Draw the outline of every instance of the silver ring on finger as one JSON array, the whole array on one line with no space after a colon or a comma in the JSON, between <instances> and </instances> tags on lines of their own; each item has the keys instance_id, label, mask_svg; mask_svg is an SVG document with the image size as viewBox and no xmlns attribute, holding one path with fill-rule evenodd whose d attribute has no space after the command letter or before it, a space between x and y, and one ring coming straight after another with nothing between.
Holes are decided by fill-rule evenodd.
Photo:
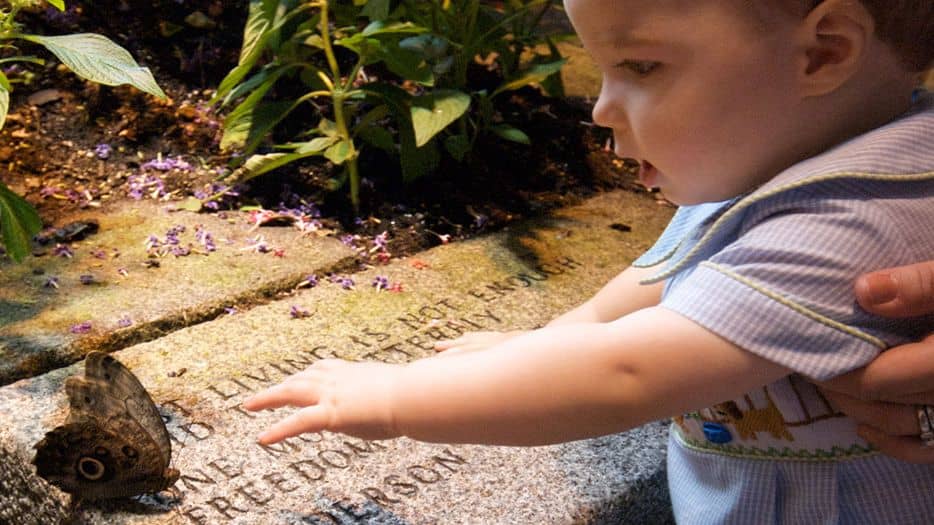
<instances>
[{"instance_id":1,"label":"silver ring on finger","mask_svg":"<svg viewBox=\"0 0 934 525\"><path fill-rule=\"evenodd\" d=\"M934 406L928 405L919 405L916 407L920 431L920 436L923 446L928 447L934 447Z\"/></svg>"}]
</instances>

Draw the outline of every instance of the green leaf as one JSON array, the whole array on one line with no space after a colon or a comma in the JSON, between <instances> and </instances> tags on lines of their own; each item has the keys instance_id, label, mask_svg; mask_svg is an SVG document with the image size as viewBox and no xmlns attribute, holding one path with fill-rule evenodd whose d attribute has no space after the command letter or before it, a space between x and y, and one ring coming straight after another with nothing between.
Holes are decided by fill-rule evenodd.
<instances>
[{"instance_id":1,"label":"green leaf","mask_svg":"<svg viewBox=\"0 0 934 525\"><path fill-rule=\"evenodd\" d=\"M241 149L247 153L252 152L275 126L300 104L295 101L278 102L257 104L235 115L231 113L225 121L224 130L220 146L222 150L235 149Z\"/></svg>"},{"instance_id":2,"label":"green leaf","mask_svg":"<svg viewBox=\"0 0 934 525\"><path fill-rule=\"evenodd\" d=\"M65 0L47 0L47 3L58 9L60 11L64 12L66 8L64 1Z\"/></svg>"},{"instance_id":3,"label":"green leaf","mask_svg":"<svg viewBox=\"0 0 934 525\"><path fill-rule=\"evenodd\" d=\"M116 85L129 84L143 91L161 98L166 98L165 94L156 82L149 69L138 65L129 52L106 37L91 33L75 34L56 36L22 35L24 39L44 46L77 75L86 79L106 85Z\"/></svg>"},{"instance_id":4,"label":"green leaf","mask_svg":"<svg viewBox=\"0 0 934 525\"><path fill-rule=\"evenodd\" d=\"M342 140L327 148L324 153L324 156L329 160L335 164L340 165L351 158L355 153L352 140Z\"/></svg>"},{"instance_id":5,"label":"green leaf","mask_svg":"<svg viewBox=\"0 0 934 525\"><path fill-rule=\"evenodd\" d=\"M283 25L294 17L303 12L305 8L294 8L284 16L278 17L277 13L280 7L280 0L252 0L250 4L247 22L244 28L244 36L238 65L228 73L218 86L217 91L210 101L213 103L225 96L249 73L262 56L265 47Z\"/></svg>"},{"instance_id":6,"label":"green leaf","mask_svg":"<svg viewBox=\"0 0 934 525\"><path fill-rule=\"evenodd\" d=\"M285 165L303 158L319 155L338 139L329 137L319 137L305 143L293 144L297 148L291 153L274 153L252 156L247 160L242 169L242 174L238 179L241 183Z\"/></svg>"},{"instance_id":7,"label":"green leaf","mask_svg":"<svg viewBox=\"0 0 934 525\"><path fill-rule=\"evenodd\" d=\"M366 5L362 10L360 14L372 20L384 20L389 17L390 9L390 0L369 0Z\"/></svg>"},{"instance_id":8,"label":"green leaf","mask_svg":"<svg viewBox=\"0 0 934 525\"><path fill-rule=\"evenodd\" d=\"M361 34L366 37L391 34L414 34L423 33L428 30L411 22L398 22L388 23L381 21L374 21L369 24L362 30Z\"/></svg>"},{"instance_id":9,"label":"green leaf","mask_svg":"<svg viewBox=\"0 0 934 525\"><path fill-rule=\"evenodd\" d=\"M374 126L369 126L357 131L358 136L365 142L386 152L392 154L396 154L394 138L391 132L385 128Z\"/></svg>"},{"instance_id":10,"label":"green leaf","mask_svg":"<svg viewBox=\"0 0 934 525\"><path fill-rule=\"evenodd\" d=\"M22 261L29 252L31 239L41 228L42 222L36 210L26 201L11 191L4 185L0 183L0 232L3 238L3 243L11 258L17 262Z\"/></svg>"},{"instance_id":11,"label":"green leaf","mask_svg":"<svg viewBox=\"0 0 934 525\"><path fill-rule=\"evenodd\" d=\"M2 129L9 110L10 102L10 92L5 86L0 86L0 129Z\"/></svg>"},{"instance_id":12,"label":"green leaf","mask_svg":"<svg viewBox=\"0 0 934 525\"><path fill-rule=\"evenodd\" d=\"M462 116L470 106L470 96L465 93L454 90L436 90L431 93L415 98L411 109L412 121L416 139L416 146L420 147L450 124Z\"/></svg>"},{"instance_id":13,"label":"green leaf","mask_svg":"<svg viewBox=\"0 0 934 525\"><path fill-rule=\"evenodd\" d=\"M397 86L387 83L374 82L361 86L360 89L368 94L378 97L384 101L398 124L400 148L400 159L403 175L403 181L408 183L429 173L440 163L440 156L436 144L432 142L420 148L416 146L415 134L412 123L411 102L413 97L409 93Z\"/></svg>"},{"instance_id":14,"label":"green leaf","mask_svg":"<svg viewBox=\"0 0 934 525\"><path fill-rule=\"evenodd\" d=\"M390 71L403 78L417 83L421 85L430 87L434 85L435 80L434 73L430 64L424 60L420 54L400 48L385 48L380 50L379 57L386 65Z\"/></svg>"},{"instance_id":15,"label":"green leaf","mask_svg":"<svg viewBox=\"0 0 934 525\"><path fill-rule=\"evenodd\" d=\"M246 98L227 115L224 122L224 131L220 145L222 150L242 148L247 152L251 152L259 143L268 131L291 111L298 103L294 101L288 101L265 104L260 103L265 95L289 68L281 67L263 79Z\"/></svg>"},{"instance_id":16,"label":"green leaf","mask_svg":"<svg viewBox=\"0 0 934 525\"><path fill-rule=\"evenodd\" d=\"M499 137L510 141L527 145L532 144L527 134L517 128L504 124L500 124L489 127L489 129Z\"/></svg>"},{"instance_id":17,"label":"green leaf","mask_svg":"<svg viewBox=\"0 0 934 525\"><path fill-rule=\"evenodd\" d=\"M505 82L492 93L491 97L495 96L501 92L518 89L533 83L538 83L559 72L567 59L562 59L557 61L544 64L537 64L521 72L520 75Z\"/></svg>"},{"instance_id":18,"label":"green leaf","mask_svg":"<svg viewBox=\"0 0 934 525\"><path fill-rule=\"evenodd\" d=\"M444 142L445 148L451 156L459 162L463 161L464 158L471 148L470 139L465 135L460 134L447 137Z\"/></svg>"}]
</instances>

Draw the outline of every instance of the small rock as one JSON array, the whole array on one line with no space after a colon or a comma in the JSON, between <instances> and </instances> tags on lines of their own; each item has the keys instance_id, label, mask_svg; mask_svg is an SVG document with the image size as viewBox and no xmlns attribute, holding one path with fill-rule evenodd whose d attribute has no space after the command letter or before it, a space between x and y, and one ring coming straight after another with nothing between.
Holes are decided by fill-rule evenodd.
<instances>
[{"instance_id":1,"label":"small rock","mask_svg":"<svg viewBox=\"0 0 934 525\"><path fill-rule=\"evenodd\" d=\"M65 96L65 92L58 89L51 88L49 89L44 89L33 93L27 98L27 102L31 105L36 106L41 106L61 99Z\"/></svg>"}]
</instances>

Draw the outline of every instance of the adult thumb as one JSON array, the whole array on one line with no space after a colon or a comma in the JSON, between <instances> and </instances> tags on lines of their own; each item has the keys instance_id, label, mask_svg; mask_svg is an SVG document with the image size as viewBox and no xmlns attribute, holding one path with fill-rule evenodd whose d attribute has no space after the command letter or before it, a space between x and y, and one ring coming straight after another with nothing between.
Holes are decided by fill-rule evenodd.
<instances>
[{"instance_id":1,"label":"adult thumb","mask_svg":"<svg viewBox=\"0 0 934 525\"><path fill-rule=\"evenodd\" d=\"M934 261L921 263L879 271L864 275L856 280L855 289L858 303L865 309L876 314L891 317L910 317L924 315L934 312Z\"/></svg>"}]
</instances>

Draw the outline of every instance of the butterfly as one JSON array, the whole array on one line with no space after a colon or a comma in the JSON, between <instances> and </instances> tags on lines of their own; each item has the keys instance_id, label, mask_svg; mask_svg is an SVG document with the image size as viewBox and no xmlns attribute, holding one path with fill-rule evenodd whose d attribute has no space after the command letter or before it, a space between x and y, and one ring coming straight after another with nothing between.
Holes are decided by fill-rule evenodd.
<instances>
[{"instance_id":1,"label":"butterfly","mask_svg":"<svg viewBox=\"0 0 934 525\"><path fill-rule=\"evenodd\" d=\"M125 366L111 356L101 352L91 352L86 356L84 377L76 375L65 380L65 388L69 403L69 413L64 423L50 431L35 446L36 452L33 462L39 475L62 490L81 500L94 500L127 497L145 493L154 493L171 487L179 477L179 471L169 467L171 456L171 446L167 429L153 401L139 381Z\"/></svg>"}]
</instances>

